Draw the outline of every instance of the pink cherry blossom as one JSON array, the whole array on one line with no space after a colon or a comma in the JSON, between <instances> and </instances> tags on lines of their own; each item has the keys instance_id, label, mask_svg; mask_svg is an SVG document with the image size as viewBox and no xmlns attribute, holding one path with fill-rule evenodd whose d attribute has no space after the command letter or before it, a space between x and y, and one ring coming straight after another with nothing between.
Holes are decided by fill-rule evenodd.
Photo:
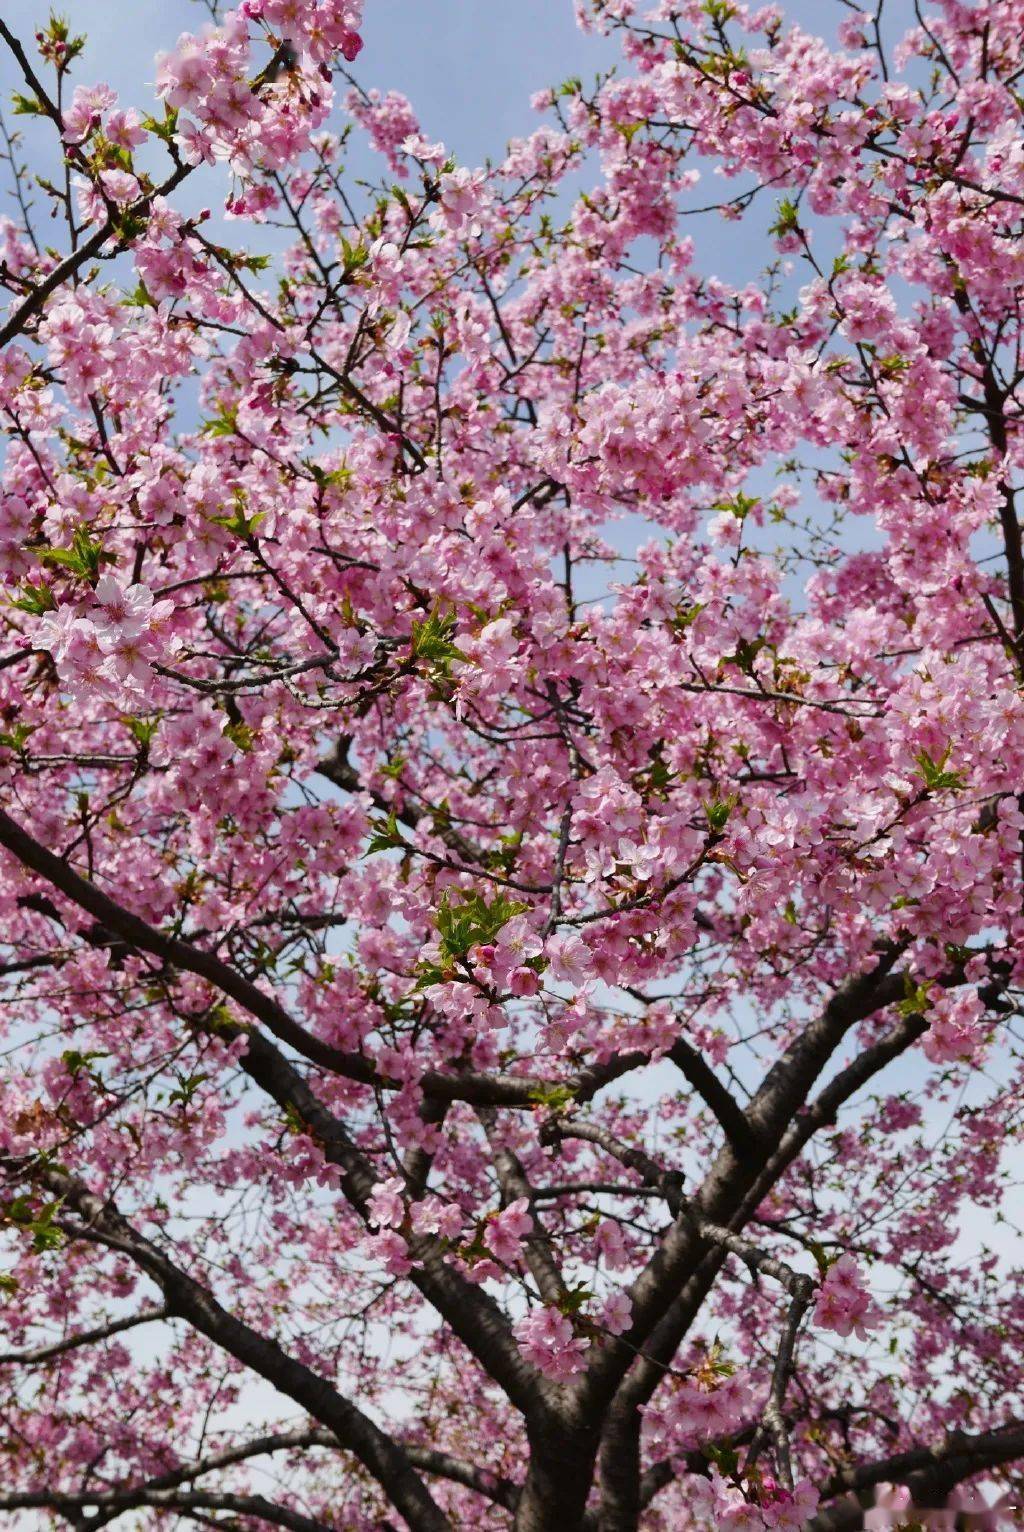
<instances>
[{"instance_id":1,"label":"pink cherry blossom","mask_svg":"<svg viewBox=\"0 0 1024 1532\"><path fill-rule=\"evenodd\" d=\"M862 1340L883 1321L881 1313L864 1284L857 1261L850 1255L843 1255L831 1264L819 1290L814 1311L815 1322L823 1328L834 1330L841 1336L855 1335Z\"/></svg>"},{"instance_id":2,"label":"pink cherry blossom","mask_svg":"<svg viewBox=\"0 0 1024 1532\"><path fill-rule=\"evenodd\" d=\"M521 1254L523 1240L530 1234L533 1226L532 1217L528 1210L528 1200L520 1197L489 1219L484 1234L484 1243L494 1256L504 1264L515 1262Z\"/></svg>"},{"instance_id":3,"label":"pink cherry blossom","mask_svg":"<svg viewBox=\"0 0 1024 1532\"><path fill-rule=\"evenodd\" d=\"M100 173L100 183L107 196L113 201L122 205L135 201L141 194L141 187L137 177L127 172L118 170L107 170Z\"/></svg>"},{"instance_id":4,"label":"pink cherry blossom","mask_svg":"<svg viewBox=\"0 0 1024 1532\"><path fill-rule=\"evenodd\" d=\"M586 1348L584 1342L574 1335L572 1324L566 1315L551 1307L540 1307L533 1310L515 1325L516 1340L525 1358L554 1381L564 1382L570 1379L583 1369Z\"/></svg>"}]
</instances>

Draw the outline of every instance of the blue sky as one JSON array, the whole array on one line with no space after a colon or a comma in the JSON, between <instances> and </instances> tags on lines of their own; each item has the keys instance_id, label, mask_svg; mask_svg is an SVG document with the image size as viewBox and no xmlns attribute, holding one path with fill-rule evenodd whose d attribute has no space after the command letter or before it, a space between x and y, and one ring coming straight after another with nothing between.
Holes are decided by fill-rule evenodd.
<instances>
[{"instance_id":1,"label":"blue sky","mask_svg":"<svg viewBox=\"0 0 1024 1532\"><path fill-rule=\"evenodd\" d=\"M528 105L533 92L576 75L586 82L620 59L618 39L582 34L575 24L573 0L366 0L365 47L353 70L364 87L400 90L410 98L427 138L442 140L461 164L471 166L501 155L509 139L530 133L543 119ZM88 40L84 55L76 61L70 84L106 81L124 104L148 111L154 108L155 55L173 47L181 31L198 30L210 19L203 0L57 0L57 7ZM739 283L750 280L775 253L764 231L774 215L775 197L765 197L755 205L742 229L711 214L686 225L697 238L697 266L706 273ZM58 168L51 123L9 115L10 91L25 88L15 61L0 44L0 96L9 123L24 134L24 155L31 171L55 175ZM226 181L222 166L193 175L175 196L176 205L186 212L221 206ZM847 13L841 0L785 0L787 17L833 39L837 22ZM51 0L3 0L3 18L34 55L33 35L49 18ZM349 156L349 174L374 181L393 176L357 132ZM736 193L738 182L722 183L705 164L692 206ZM891 0L886 9L890 43L914 20L912 0ZM42 238L64 248L66 230L46 226L47 199L37 191L35 217ZM5 167L0 167L0 211L17 213ZM257 249L281 243L270 230L250 229L245 235ZM162 150L147 145L142 161L157 174L167 165ZM229 243L238 237L237 226L223 232ZM586 168L575 185L589 180Z\"/></svg>"},{"instance_id":2,"label":"blue sky","mask_svg":"<svg viewBox=\"0 0 1024 1532\"><path fill-rule=\"evenodd\" d=\"M606 40L581 35L574 23L570 0L396 0L369 0L364 28L365 48L355 69L364 85L404 90L418 109L426 132L444 140L464 164L501 153L507 139L530 130L536 120L527 103L531 92L575 74L585 78L615 58L617 49ZM74 73L79 81L106 80L129 102L145 105L152 99L154 53L172 46L181 31L198 29L208 17L204 6L192 0L65 0L56 8L89 38L89 49ZM4 21L25 41L46 21L50 7L35 0L4 0ZM5 96L20 83L6 51L0 62L0 88Z\"/></svg>"},{"instance_id":3,"label":"blue sky","mask_svg":"<svg viewBox=\"0 0 1024 1532\"><path fill-rule=\"evenodd\" d=\"M363 85L400 89L413 101L427 135L442 139L464 165L500 154L509 138L529 132L538 120L528 105L532 92L576 74L586 80L619 56L616 41L582 34L574 23L572 0L366 0L365 47L355 69ZM89 38L88 50L75 69L74 80L89 82L104 78L127 103L147 107L153 102L154 54L173 45L180 31L197 29L208 19L205 6L194 0L63 0L55 7ZM49 16L50 5L39 0L4 0L4 20L26 43ZM786 13L811 28L832 31L843 10L837 0L790 0ZM5 100L22 82L5 48L0 56L0 92ZM911 20L910 0L896 0L895 17Z\"/></svg>"},{"instance_id":4,"label":"blue sky","mask_svg":"<svg viewBox=\"0 0 1024 1532\"><path fill-rule=\"evenodd\" d=\"M366 45L356 69L364 84L402 89L419 109L426 131L443 138L464 163L499 153L508 138L528 130L532 119L527 103L531 92L575 74L585 78L618 56L616 42L581 34L574 23L572 0L367 0L363 33ZM153 54L172 45L181 31L198 29L207 18L205 6L195 0L62 0L54 7L90 38L90 48L76 75L81 80L104 78L128 100L143 103L152 95ZM788 0L786 14L813 30L831 33L843 10L838 0ZM24 40L45 22L51 6L38 0L4 0L4 21ZM900 25L912 23L911 0L898 0L889 8ZM0 86L5 92L17 83L6 55L0 62Z\"/></svg>"}]
</instances>

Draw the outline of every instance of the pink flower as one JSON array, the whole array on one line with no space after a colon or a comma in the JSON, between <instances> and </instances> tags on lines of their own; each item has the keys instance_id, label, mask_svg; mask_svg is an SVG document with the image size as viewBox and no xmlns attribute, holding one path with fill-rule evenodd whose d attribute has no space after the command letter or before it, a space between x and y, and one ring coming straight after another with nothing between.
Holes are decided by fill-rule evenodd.
<instances>
[{"instance_id":1,"label":"pink flower","mask_svg":"<svg viewBox=\"0 0 1024 1532\"><path fill-rule=\"evenodd\" d=\"M471 172L462 166L454 171L443 173L440 178L441 204L445 222L455 232L473 232L472 221L479 211L484 177L480 174Z\"/></svg>"},{"instance_id":2,"label":"pink flower","mask_svg":"<svg viewBox=\"0 0 1024 1532\"><path fill-rule=\"evenodd\" d=\"M189 165L204 163L214 165L217 157L212 134L205 128L187 118L179 118L174 140L177 149L182 159Z\"/></svg>"},{"instance_id":3,"label":"pink flower","mask_svg":"<svg viewBox=\"0 0 1024 1532\"><path fill-rule=\"evenodd\" d=\"M598 1321L603 1328L616 1336L625 1333L631 1326L633 1319L632 1303L627 1295L620 1291L615 1291L606 1298L600 1309Z\"/></svg>"},{"instance_id":4,"label":"pink flower","mask_svg":"<svg viewBox=\"0 0 1024 1532\"><path fill-rule=\"evenodd\" d=\"M63 140L70 144L82 143L100 124L103 112L112 105L116 99L114 92L106 85L98 84L91 86L80 85L75 88L70 106L65 110L63 120L64 127Z\"/></svg>"},{"instance_id":5,"label":"pink flower","mask_svg":"<svg viewBox=\"0 0 1024 1532\"><path fill-rule=\"evenodd\" d=\"M853 1256L848 1254L842 1256L831 1265L819 1290L814 1312L814 1321L823 1328L832 1330L844 1337L853 1334L862 1340L882 1323L882 1313L864 1284L857 1262Z\"/></svg>"},{"instance_id":6,"label":"pink flower","mask_svg":"<svg viewBox=\"0 0 1024 1532\"><path fill-rule=\"evenodd\" d=\"M574 987L580 987L587 983L591 976L590 968L591 954L589 947L577 933L565 932L549 938L544 949L549 961L551 977Z\"/></svg>"},{"instance_id":7,"label":"pink flower","mask_svg":"<svg viewBox=\"0 0 1024 1532\"><path fill-rule=\"evenodd\" d=\"M519 997L524 997L536 994L541 986L537 973L529 967L521 967L514 970L509 977L509 988L512 994Z\"/></svg>"},{"instance_id":8,"label":"pink flower","mask_svg":"<svg viewBox=\"0 0 1024 1532\"><path fill-rule=\"evenodd\" d=\"M965 1061L976 1061L985 1047L988 1029L984 1020L984 1006L976 990L971 988L958 992L946 992L938 998L928 1012L930 1026L921 1043L923 1052L934 1063Z\"/></svg>"},{"instance_id":9,"label":"pink flower","mask_svg":"<svg viewBox=\"0 0 1024 1532\"><path fill-rule=\"evenodd\" d=\"M368 1207L370 1221L373 1226L380 1228L399 1228L407 1215L404 1198L404 1184L397 1176L378 1183L369 1199Z\"/></svg>"},{"instance_id":10,"label":"pink flower","mask_svg":"<svg viewBox=\"0 0 1024 1532\"><path fill-rule=\"evenodd\" d=\"M708 534L711 542L718 546L729 547L738 547L741 541L742 523L740 519L730 511L719 512L708 523Z\"/></svg>"},{"instance_id":11,"label":"pink flower","mask_svg":"<svg viewBox=\"0 0 1024 1532\"><path fill-rule=\"evenodd\" d=\"M539 956L542 950L542 943L526 916L518 915L507 922L500 932L486 960L498 984L506 983L513 971L524 968L529 959Z\"/></svg>"},{"instance_id":12,"label":"pink flower","mask_svg":"<svg viewBox=\"0 0 1024 1532\"><path fill-rule=\"evenodd\" d=\"M149 678L151 671L141 640L127 632L101 633L99 640L100 646L107 657L105 672L116 681L137 690Z\"/></svg>"},{"instance_id":13,"label":"pink flower","mask_svg":"<svg viewBox=\"0 0 1024 1532\"><path fill-rule=\"evenodd\" d=\"M105 127L107 139L123 148L132 149L145 142L147 135L146 130L142 127L139 113L134 108L124 111L120 110L109 113Z\"/></svg>"},{"instance_id":14,"label":"pink flower","mask_svg":"<svg viewBox=\"0 0 1024 1532\"><path fill-rule=\"evenodd\" d=\"M516 1324L514 1333L518 1344L526 1359L555 1381L567 1381L583 1369L586 1345L574 1335L571 1321L556 1308L545 1306L536 1308Z\"/></svg>"},{"instance_id":15,"label":"pink flower","mask_svg":"<svg viewBox=\"0 0 1024 1532\"><path fill-rule=\"evenodd\" d=\"M38 643L53 655L59 677L77 693L90 689L109 687L108 655L100 640L100 632L92 621L78 616L73 606L63 606L55 613L44 616L39 625Z\"/></svg>"},{"instance_id":16,"label":"pink flower","mask_svg":"<svg viewBox=\"0 0 1024 1532\"><path fill-rule=\"evenodd\" d=\"M134 638L139 636L152 625L173 612L173 604L167 601L155 603L152 593L147 586L140 584L123 587L111 575L104 575L96 582L95 595L102 608L102 617L112 628L116 628L121 637Z\"/></svg>"},{"instance_id":17,"label":"pink flower","mask_svg":"<svg viewBox=\"0 0 1024 1532\"><path fill-rule=\"evenodd\" d=\"M105 170L100 173L99 179L104 191L109 198L120 205L131 203L141 196L141 187L137 178L131 173L120 170Z\"/></svg>"},{"instance_id":18,"label":"pink flower","mask_svg":"<svg viewBox=\"0 0 1024 1532\"><path fill-rule=\"evenodd\" d=\"M694 1380L683 1383L677 1391L672 1402L672 1412L676 1423L692 1441L709 1440L737 1429L751 1408L750 1388L741 1376L735 1374L716 1381L712 1387Z\"/></svg>"},{"instance_id":19,"label":"pink flower","mask_svg":"<svg viewBox=\"0 0 1024 1532\"><path fill-rule=\"evenodd\" d=\"M513 1202L489 1220L483 1238L484 1244L499 1261L509 1264L517 1260L521 1253L523 1240L532 1232L533 1222L527 1198L522 1198Z\"/></svg>"},{"instance_id":20,"label":"pink flower","mask_svg":"<svg viewBox=\"0 0 1024 1532\"><path fill-rule=\"evenodd\" d=\"M371 1259L382 1262L389 1275L398 1278L406 1276L412 1269L412 1263L408 1256L408 1247L405 1240L398 1234L390 1230L385 1230L364 1240L364 1249Z\"/></svg>"},{"instance_id":21,"label":"pink flower","mask_svg":"<svg viewBox=\"0 0 1024 1532\"><path fill-rule=\"evenodd\" d=\"M660 852L656 846L638 844L628 839L621 839L618 844L614 859L630 875L638 881L647 881L655 875L660 861Z\"/></svg>"},{"instance_id":22,"label":"pink flower","mask_svg":"<svg viewBox=\"0 0 1024 1532\"><path fill-rule=\"evenodd\" d=\"M452 1241L460 1236L464 1222L464 1216L457 1204L442 1202L437 1196L429 1196L422 1201L413 1204L410 1211L411 1226L416 1233L434 1234Z\"/></svg>"}]
</instances>

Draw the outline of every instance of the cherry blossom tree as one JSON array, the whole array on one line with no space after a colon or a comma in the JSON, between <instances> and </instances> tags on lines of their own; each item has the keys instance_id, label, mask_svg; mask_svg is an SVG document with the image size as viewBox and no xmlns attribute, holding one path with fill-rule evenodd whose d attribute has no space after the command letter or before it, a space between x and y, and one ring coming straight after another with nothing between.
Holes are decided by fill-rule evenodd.
<instances>
[{"instance_id":1,"label":"cherry blossom tree","mask_svg":"<svg viewBox=\"0 0 1024 1532\"><path fill-rule=\"evenodd\" d=\"M1024 552L1016 499L1024 453L1024 0L914 0L822 11L823 42L781 13L722 0L578 0L579 21L622 44L616 71L545 92L499 165L460 166L395 91L371 89L358 0L242 0L158 57L155 101L125 103L80 75L82 40L59 18L21 40L0 20L20 90L2 118L10 213L0 221L0 407L7 452L0 487L0 874L3 1061L0 1071L0 1508L5 1526L283 1528L296 1532L854 1528L872 1503L1013 1507L1024 1450L1024 1298L1013 1211L1024 1103L1017 1014L1024 977ZM377 188L345 168L360 135L381 158ZM29 171L23 133L49 135L54 173Z\"/></svg>"}]
</instances>

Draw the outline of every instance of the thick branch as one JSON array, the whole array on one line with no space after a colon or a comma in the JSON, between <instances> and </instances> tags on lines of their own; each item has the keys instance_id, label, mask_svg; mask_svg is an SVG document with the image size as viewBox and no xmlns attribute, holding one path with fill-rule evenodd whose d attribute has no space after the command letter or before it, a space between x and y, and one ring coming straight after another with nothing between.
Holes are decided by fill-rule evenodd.
<instances>
[{"instance_id":1,"label":"thick branch","mask_svg":"<svg viewBox=\"0 0 1024 1532\"><path fill-rule=\"evenodd\" d=\"M380 1075L366 1057L329 1046L303 1028L278 1001L217 956L185 940L167 936L110 898L37 840L4 811L0 809L0 845L94 918L97 924L83 939L96 946L101 932L137 950L145 951L170 967L201 977L232 999L302 1057L331 1072L376 1089L399 1090L402 1084ZM478 1105L533 1108L552 1082L539 1077L506 1074L454 1073L426 1071L420 1082L425 1094L440 1101L462 1100ZM580 1100L587 1100L611 1080L650 1061L645 1054L629 1054L583 1070L563 1083Z\"/></svg>"},{"instance_id":2,"label":"thick branch","mask_svg":"<svg viewBox=\"0 0 1024 1532\"><path fill-rule=\"evenodd\" d=\"M717 1119L733 1149L740 1155L753 1151L755 1140L750 1124L740 1107L699 1052L680 1037L669 1051L667 1056L701 1097Z\"/></svg>"},{"instance_id":3,"label":"thick branch","mask_svg":"<svg viewBox=\"0 0 1024 1532\"><path fill-rule=\"evenodd\" d=\"M96 1506L99 1513L88 1518L89 1529L106 1526L126 1509L143 1504L171 1504L171 1496L157 1500L161 1492L174 1491L214 1472L278 1452L296 1452L319 1448L339 1452L342 1447L335 1433L320 1426L266 1434L160 1474L139 1485L105 1490L100 1498L53 1493L48 1499L46 1491L25 1492L18 1500L22 1508L50 1506L67 1511L76 1511L84 1505ZM460 1484L505 1509L514 1510L519 1491L514 1482L445 1452L403 1443L405 1453L413 1467L425 1473ZM0 1509L13 1508L14 1497L0 1497ZM172 1499L177 1507L186 1504L180 1493ZM197 1507L201 1502L194 1498L189 1504Z\"/></svg>"},{"instance_id":4,"label":"thick branch","mask_svg":"<svg viewBox=\"0 0 1024 1532\"><path fill-rule=\"evenodd\" d=\"M748 1115L757 1136L769 1140L780 1132L802 1105L814 1081L851 1028L885 1006L898 1002L905 994L904 974L891 972L904 949L894 943L886 949L867 973L855 975L840 986L817 1017L811 1020L767 1074L751 1103Z\"/></svg>"},{"instance_id":5,"label":"thick branch","mask_svg":"<svg viewBox=\"0 0 1024 1532\"><path fill-rule=\"evenodd\" d=\"M747 1218L819 1129L835 1123L840 1107L891 1062L901 1055L927 1031L928 1023L921 1015L914 1013L904 1018L877 1042L868 1048L834 1077L805 1110L798 1115L783 1135L775 1151L764 1165L744 1201L742 1217Z\"/></svg>"},{"instance_id":6,"label":"thick branch","mask_svg":"<svg viewBox=\"0 0 1024 1532\"><path fill-rule=\"evenodd\" d=\"M875 1462L844 1469L824 1486L823 1499L846 1493L843 1500L821 1511L809 1522L807 1532L840 1532L861 1526L863 1510L858 1494L880 1483L900 1483L909 1486L915 1504L924 1507L943 1501L959 1482L1024 1456L1024 1421L1014 1421L1001 1428L971 1436L956 1432L942 1446L915 1448Z\"/></svg>"},{"instance_id":7,"label":"thick branch","mask_svg":"<svg viewBox=\"0 0 1024 1532\"><path fill-rule=\"evenodd\" d=\"M807 1140L803 1138L783 1164L779 1163L778 1144L805 1101L813 1082L852 1026L902 997L905 991L903 974L892 972L901 950L890 946L867 974L855 976L842 985L769 1071L746 1114L758 1141L764 1146L757 1154L738 1157L730 1144L721 1151L695 1200L702 1218L721 1227L738 1228ZM581 1383L590 1408L597 1408L619 1388L622 1407L638 1408L651 1396L682 1339L700 1309L722 1265L724 1249L700 1238L691 1220L678 1216L633 1287L634 1327L626 1339L643 1353L639 1357L624 1344L602 1348ZM777 1166L770 1176L765 1165ZM879 1058L879 1069L889 1059Z\"/></svg>"},{"instance_id":8,"label":"thick branch","mask_svg":"<svg viewBox=\"0 0 1024 1532\"><path fill-rule=\"evenodd\" d=\"M519 1486L512 1481L442 1451L406 1444L405 1451L413 1465L421 1471L462 1485L510 1511L514 1511L519 1497Z\"/></svg>"},{"instance_id":9,"label":"thick branch","mask_svg":"<svg viewBox=\"0 0 1024 1532\"><path fill-rule=\"evenodd\" d=\"M813 1297L814 1285L809 1277L801 1276L796 1278L773 1369L769 1395L763 1411L763 1432L771 1437L774 1447L777 1466L783 1483L789 1490L793 1488L793 1476L790 1438L784 1410L785 1398L793 1367L793 1359L798 1331ZM762 1435L757 1433L747 1463L755 1462Z\"/></svg>"}]
</instances>

